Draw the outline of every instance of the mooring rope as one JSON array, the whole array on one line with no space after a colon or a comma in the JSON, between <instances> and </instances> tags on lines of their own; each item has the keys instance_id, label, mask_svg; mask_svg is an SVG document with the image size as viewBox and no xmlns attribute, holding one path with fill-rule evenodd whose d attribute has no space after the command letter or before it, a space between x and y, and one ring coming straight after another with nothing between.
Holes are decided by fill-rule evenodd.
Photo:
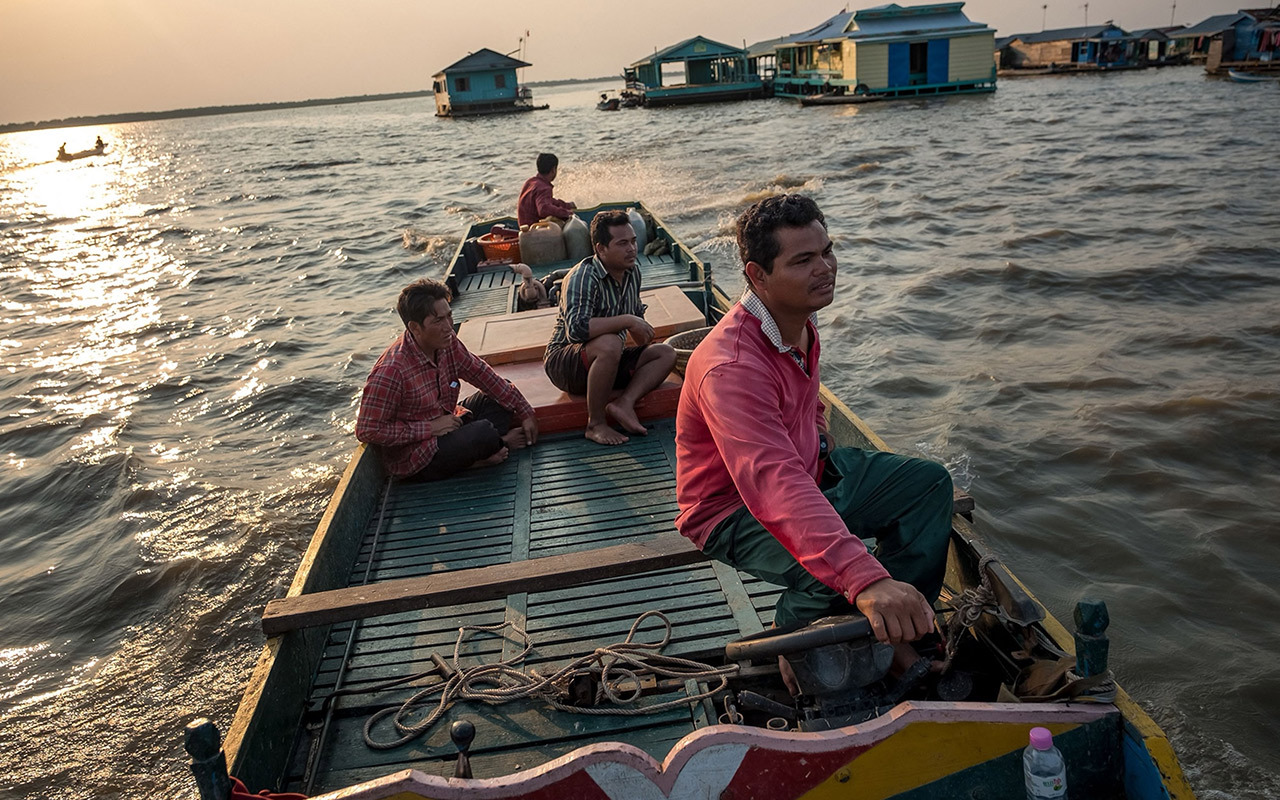
<instances>
[{"instance_id":1,"label":"mooring rope","mask_svg":"<svg viewBox=\"0 0 1280 800\"><path fill-rule=\"evenodd\" d=\"M526 631L510 622L487 625L460 626L453 653L453 675L420 691L401 704L377 711L366 722L363 733L366 745L377 750L392 749L419 737L437 723L455 702L469 700L495 705L526 698L536 698L559 710L586 715L646 715L697 702L728 688L728 678L740 669L736 664L719 667L660 653L671 640L671 622L661 611L649 610L637 617L624 641L600 648L569 663L549 676L542 676L533 668L528 673L517 667L533 649L534 643ZM461 650L469 632L495 634L509 627L524 647L519 654L496 662L462 667ZM717 685L700 693L643 706L636 705L642 696L641 676L685 680L718 680ZM590 676L598 688L593 702L609 701L610 707L578 707L559 700L575 677ZM642 623L651 616L661 620L665 628L660 642L646 643L633 641ZM376 741L371 734L375 725L389 715L400 737L391 741ZM412 716L426 706L429 699L438 694L440 698L426 718L416 723L409 722ZM631 688L619 689L619 683L630 680Z\"/></svg>"},{"instance_id":2,"label":"mooring rope","mask_svg":"<svg viewBox=\"0 0 1280 800\"><path fill-rule=\"evenodd\" d=\"M943 673L948 672L958 650L960 637L966 629L972 628L984 613L995 613L998 607L987 571L988 566L999 561L996 556L989 554L980 559L978 570L981 585L963 590L960 595L951 601L953 612L948 622L947 629L946 655L942 668Z\"/></svg>"}]
</instances>

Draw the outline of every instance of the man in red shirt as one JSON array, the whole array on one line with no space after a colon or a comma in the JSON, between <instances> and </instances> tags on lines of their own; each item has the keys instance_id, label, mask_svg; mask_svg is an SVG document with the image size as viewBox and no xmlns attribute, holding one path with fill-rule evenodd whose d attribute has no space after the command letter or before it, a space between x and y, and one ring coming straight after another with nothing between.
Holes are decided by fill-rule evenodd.
<instances>
[{"instance_id":1,"label":"man in red shirt","mask_svg":"<svg viewBox=\"0 0 1280 800\"><path fill-rule=\"evenodd\" d=\"M837 264L822 212L810 198L791 195L770 197L747 210L738 220L738 243L748 287L743 297L695 350L687 367L676 419L678 529L710 556L786 589L775 607L775 625L803 624L826 615L850 613L853 608L867 616L879 641L895 644L899 669L917 660L908 644L933 629L932 604L941 589L950 530L952 483L946 468L935 462L883 452L843 447L826 452L826 425L819 393L819 345L815 313L833 301ZM876 538L874 556L861 539Z\"/></svg>"},{"instance_id":2,"label":"man in red shirt","mask_svg":"<svg viewBox=\"0 0 1280 800\"><path fill-rule=\"evenodd\" d=\"M553 184L558 172L558 158L554 154L542 153L537 157L536 166L538 174L526 181L519 196L517 207L517 218L519 226L523 227L534 223L547 217L554 217L563 221L568 220L576 208L575 203L558 200L553 195Z\"/></svg>"},{"instance_id":3,"label":"man in red shirt","mask_svg":"<svg viewBox=\"0 0 1280 800\"><path fill-rule=\"evenodd\" d=\"M356 433L358 440L377 446L388 473L400 479L438 480L474 465L493 465L505 460L510 449L520 449L537 441L538 427L534 411L520 392L509 382L497 375L488 364L467 350L454 334L449 289L438 281L422 279L402 289L396 308L407 330L383 352L367 379L357 416ZM462 379L482 390L457 403Z\"/></svg>"}]
</instances>

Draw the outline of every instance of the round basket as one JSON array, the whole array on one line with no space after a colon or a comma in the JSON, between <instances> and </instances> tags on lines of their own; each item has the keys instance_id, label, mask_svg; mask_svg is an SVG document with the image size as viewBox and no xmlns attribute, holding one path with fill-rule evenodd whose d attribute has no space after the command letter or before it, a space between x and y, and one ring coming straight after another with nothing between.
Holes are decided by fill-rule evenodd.
<instances>
[{"instance_id":1,"label":"round basket","mask_svg":"<svg viewBox=\"0 0 1280 800\"><path fill-rule=\"evenodd\" d=\"M502 237L490 233L479 236L478 241L483 251L486 260L494 261L505 260L516 262L520 260L520 250L518 238L510 237Z\"/></svg>"},{"instance_id":2,"label":"round basket","mask_svg":"<svg viewBox=\"0 0 1280 800\"><path fill-rule=\"evenodd\" d=\"M676 360L674 369L683 376L685 372L689 359L695 349L713 328L705 327L674 334L666 339L666 343L676 350Z\"/></svg>"}]
</instances>

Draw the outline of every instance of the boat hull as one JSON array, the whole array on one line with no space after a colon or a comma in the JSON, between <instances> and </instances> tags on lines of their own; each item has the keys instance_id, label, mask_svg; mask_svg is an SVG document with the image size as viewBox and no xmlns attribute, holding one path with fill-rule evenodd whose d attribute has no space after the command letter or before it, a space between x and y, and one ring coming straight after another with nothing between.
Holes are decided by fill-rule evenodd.
<instances>
[{"instance_id":1,"label":"boat hull","mask_svg":"<svg viewBox=\"0 0 1280 800\"><path fill-rule=\"evenodd\" d=\"M707 700L688 701L683 718L582 717L536 704L511 710L470 703L465 713L479 729L471 757L478 778L451 779L455 751L442 727L382 755L368 751L358 733L367 709L385 706L389 698L376 688L348 708L338 701L333 735L315 734L334 689L369 680L360 669L399 670L406 660L424 661L425 649L446 652L461 620L479 616L542 628L546 664L591 644L589 633L624 594L600 581L579 585L555 571L543 585L511 583L505 592L477 591L472 603L421 601L369 622L368 635L355 623L286 625L268 639L227 735L225 749L231 772L253 789L311 791L299 775L326 761L336 764L314 782L321 797L344 800L390 798L549 800L553 798L799 797L918 798L1016 795L1021 785L1020 754L1031 726L1049 726L1067 755L1074 796L1185 800L1194 796L1162 731L1122 690L1113 703L1082 704L905 702L871 721L818 732L786 732L716 722L720 711ZM646 437L603 451L574 432L548 435L535 447L516 452L502 468L469 474L459 483L418 486L400 506L387 507L393 488L373 450L357 446L284 599L303 600L338 589L351 602L353 576L372 567L386 510L399 564L420 548L427 581L474 563L483 532L500 523L512 529L497 568L550 564L560 555L594 551L597 536L644 545L671 536L673 430L668 408ZM670 605L693 584L712 586L710 597L682 610L681 640L704 637L703 653L746 631L769 627L773 596L688 548L673 567L626 577L629 602ZM1038 629L1064 651L1072 651L1072 637L992 555L963 516L954 516L945 584L959 592L989 581L1007 618ZM645 266L697 301L713 321L730 308L733 300L711 282L708 268L674 238L672 253ZM487 286L495 274L468 264L466 242L504 219L473 225L455 255L449 280L465 287L454 308L502 314L486 302L511 299L511 286ZM888 447L851 409L823 387L830 435L838 445L884 450ZM312 684L333 673L332 653L347 645L353 665L320 691ZM643 207L634 201L581 211L587 218L605 208ZM404 538L407 523L423 529L420 541ZM505 523L485 509L515 508ZM360 620L348 610L334 620ZM725 628L707 622L718 614Z\"/></svg>"}]
</instances>

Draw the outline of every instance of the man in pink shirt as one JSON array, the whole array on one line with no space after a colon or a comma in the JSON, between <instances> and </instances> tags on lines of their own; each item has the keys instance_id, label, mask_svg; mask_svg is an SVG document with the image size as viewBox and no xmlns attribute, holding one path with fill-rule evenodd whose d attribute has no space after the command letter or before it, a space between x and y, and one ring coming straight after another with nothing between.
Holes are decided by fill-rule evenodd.
<instances>
[{"instance_id":1,"label":"man in pink shirt","mask_svg":"<svg viewBox=\"0 0 1280 800\"><path fill-rule=\"evenodd\" d=\"M710 556L785 589L775 608L775 624L781 627L856 610L867 616L878 639L897 646L899 667L909 666L917 658L907 644L933 630L932 604L939 594L945 568L952 502L952 480L942 464L883 452L844 448L827 451L825 420L819 394L819 346L815 312L833 301L837 265L823 215L811 199L797 195L774 196L752 206L739 218L737 238L748 288L743 298L696 348L688 364L676 419L678 529ZM869 553L861 538L876 538L876 554Z\"/></svg>"},{"instance_id":2,"label":"man in pink shirt","mask_svg":"<svg viewBox=\"0 0 1280 800\"><path fill-rule=\"evenodd\" d=\"M522 227L535 223L547 217L554 217L563 221L568 220L576 208L575 203L558 200L553 195L553 184L558 172L558 158L554 154L541 153L536 160L537 174L526 181L518 198L517 211L518 225Z\"/></svg>"}]
</instances>

